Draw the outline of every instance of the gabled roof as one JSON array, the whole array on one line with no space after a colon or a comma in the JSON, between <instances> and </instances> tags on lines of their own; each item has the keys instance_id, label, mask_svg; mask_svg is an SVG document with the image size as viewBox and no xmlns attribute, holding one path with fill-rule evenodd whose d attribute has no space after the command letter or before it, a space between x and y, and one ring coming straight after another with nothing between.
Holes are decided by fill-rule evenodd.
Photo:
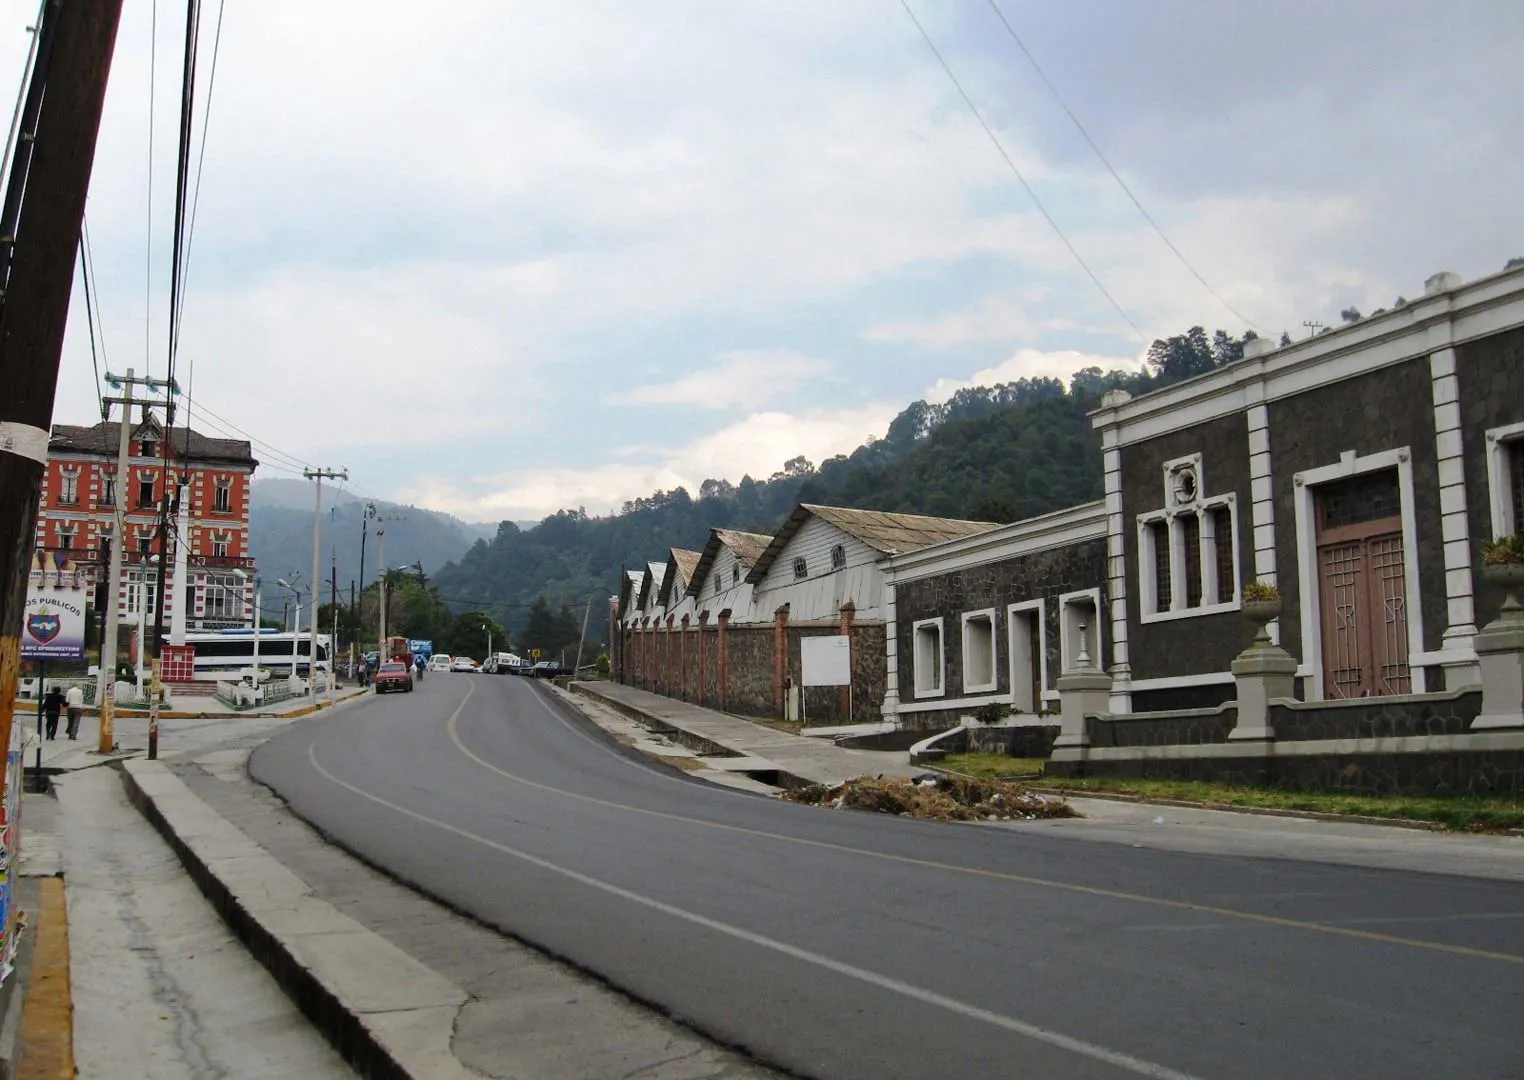
<instances>
[{"instance_id":1,"label":"gabled roof","mask_svg":"<svg viewBox=\"0 0 1524 1080\"><path fill-rule=\"evenodd\" d=\"M652 596L652 588L659 585L665 574L665 563L650 562L647 566L642 576L637 605L642 611L646 608Z\"/></svg>"},{"instance_id":2,"label":"gabled roof","mask_svg":"<svg viewBox=\"0 0 1524 1080\"><path fill-rule=\"evenodd\" d=\"M674 582L681 579L685 593L689 590L694 579L694 571L700 561L701 553L689 550L672 548L663 573L662 582L658 596L659 602L664 605L668 604Z\"/></svg>"},{"instance_id":3,"label":"gabled roof","mask_svg":"<svg viewBox=\"0 0 1524 1080\"><path fill-rule=\"evenodd\" d=\"M886 555L902 554L948 540L997 528L998 524L899 513L831 507L802 503L797 505L784 524L774 536L747 576L747 580L754 584L761 581L780 552L810 517L816 517Z\"/></svg>"},{"instance_id":4,"label":"gabled roof","mask_svg":"<svg viewBox=\"0 0 1524 1080\"><path fill-rule=\"evenodd\" d=\"M190 460L221 462L255 467L259 463L253 458L250 441L212 438L182 427L171 429L170 439L174 455ZM114 457L118 451L120 436L120 423L107 421L89 427L60 424L52 425L49 452L99 454ZM155 434L161 434L163 429L155 417L130 427L133 436L148 426Z\"/></svg>"},{"instance_id":5,"label":"gabled roof","mask_svg":"<svg viewBox=\"0 0 1524 1080\"><path fill-rule=\"evenodd\" d=\"M620 615L625 616L630 614L633 606L631 602L638 594L643 577L642 571L626 569L624 573L618 600Z\"/></svg>"},{"instance_id":6,"label":"gabled roof","mask_svg":"<svg viewBox=\"0 0 1524 1080\"><path fill-rule=\"evenodd\" d=\"M694 570L692 580L701 583L707 580L722 546L729 549L743 567L749 571L764 552L772 538L766 535L716 528L711 530L709 539Z\"/></svg>"}]
</instances>

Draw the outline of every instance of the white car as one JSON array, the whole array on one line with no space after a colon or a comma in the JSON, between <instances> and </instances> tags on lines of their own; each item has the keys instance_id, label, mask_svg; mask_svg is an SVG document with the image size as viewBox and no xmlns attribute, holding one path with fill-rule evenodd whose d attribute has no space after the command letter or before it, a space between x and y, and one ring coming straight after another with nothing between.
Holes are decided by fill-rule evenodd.
<instances>
[{"instance_id":1,"label":"white car","mask_svg":"<svg viewBox=\"0 0 1524 1080\"><path fill-rule=\"evenodd\" d=\"M456 672L475 673L477 670L477 665L475 661L468 657L454 657L450 662L449 671Z\"/></svg>"},{"instance_id":2,"label":"white car","mask_svg":"<svg viewBox=\"0 0 1524 1080\"><path fill-rule=\"evenodd\" d=\"M432 672L449 671L451 667L452 657L447 654L434 654L429 662L428 670Z\"/></svg>"}]
</instances>

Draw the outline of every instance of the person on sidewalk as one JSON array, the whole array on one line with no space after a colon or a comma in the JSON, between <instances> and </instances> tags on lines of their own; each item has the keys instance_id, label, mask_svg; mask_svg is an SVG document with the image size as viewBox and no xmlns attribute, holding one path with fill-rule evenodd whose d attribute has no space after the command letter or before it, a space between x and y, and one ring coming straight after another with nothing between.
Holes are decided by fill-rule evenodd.
<instances>
[{"instance_id":1,"label":"person on sidewalk","mask_svg":"<svg viewBox=\"0 0 1524 1080\"><path fill-rule=\"evenodd\" d=\"M46 694L43 701L43 707L46 724L46 740L55 740L61 712L66 704L64 696L55 685Z\"/></svg>"},{"instance_id":2,"label":"person on sidewalk","mask_svg":"<svg viewBox=\"0 0 1524 1080\"><path fill-rule=\"evenodd\" d=\"M66 733L69 740L76 740L84 706L84 697L82 689L77 685L71 685L66 695L67 721Z\"/></svg>"}]
</instances>

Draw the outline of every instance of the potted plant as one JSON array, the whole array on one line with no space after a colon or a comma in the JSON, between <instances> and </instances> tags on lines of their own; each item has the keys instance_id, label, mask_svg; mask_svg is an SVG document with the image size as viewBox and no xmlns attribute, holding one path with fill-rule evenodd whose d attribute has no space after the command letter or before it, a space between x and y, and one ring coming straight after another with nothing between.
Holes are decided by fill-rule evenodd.
<instances>
[{"instance_id":1,"label":"potted plant","mask_svg":"<svg viewBox=\"0 0 1524 1080\"><path fill-rule=\"evenodd\" d=\"M1502 590L1504 594L1503 609L1507 611L1521 610L1516 592L1524 583L1524 536L1516 534L1503 536L1483 545L1483 575L1490 582Z\"/></svg>"},{"instance_id":2,"label":"potted plant","mask_svg":"<svg viewBox=\"0 0 1524 1080\"><path fill-rule=\"evenodd\" d=\"M1282 608L1282 596L1275 586L1256 580L1244 585L1241 609L1246 618L1257 626L1257 632L1254 640L1256 644L1269 642L1267 624L1280 616Z\"/></svg>"}]
</instances>

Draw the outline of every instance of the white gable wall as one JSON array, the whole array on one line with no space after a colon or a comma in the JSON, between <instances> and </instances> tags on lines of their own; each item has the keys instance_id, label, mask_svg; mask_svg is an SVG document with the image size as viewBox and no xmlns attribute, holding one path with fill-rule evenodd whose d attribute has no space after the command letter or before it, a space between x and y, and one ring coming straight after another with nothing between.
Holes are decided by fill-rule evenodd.
<instances>
[{"instance_id":1,"label":"white gable wall","mask_svg":"<svg viewBox=\"0 0 1524 1080\"><path fill-rule=\"evenodd\" d=\"M733 551L722 543L697 597L697 609L710 611L712 625L720 611L730 609L733 624L751 621L752 587L746 580L747 568L739 562ZM740 571L738 582L736 576L733 572L738 567ZM721 586L716 593L716 583Z\"/></svg>"},{"instance_id":2,"label":"white gable wall","mask_svg":"<svg viewBox=\"0 0 1524 1080\"><path fill-rule=\"evenodd\" d=\"M882 620L884 577L878 561L884 556L860 540L817 517L810 516L785 545L754 592L752 622L770 622L776 609L786 603L790 605L790 622L835 621L849 599L855 604L857 620ZM842 570L832 571L831 551L838 543L844 548L845 564ZM794 560L805 558L808 572L804 579L794 578Z\"/></svg>"}]
</instances>

